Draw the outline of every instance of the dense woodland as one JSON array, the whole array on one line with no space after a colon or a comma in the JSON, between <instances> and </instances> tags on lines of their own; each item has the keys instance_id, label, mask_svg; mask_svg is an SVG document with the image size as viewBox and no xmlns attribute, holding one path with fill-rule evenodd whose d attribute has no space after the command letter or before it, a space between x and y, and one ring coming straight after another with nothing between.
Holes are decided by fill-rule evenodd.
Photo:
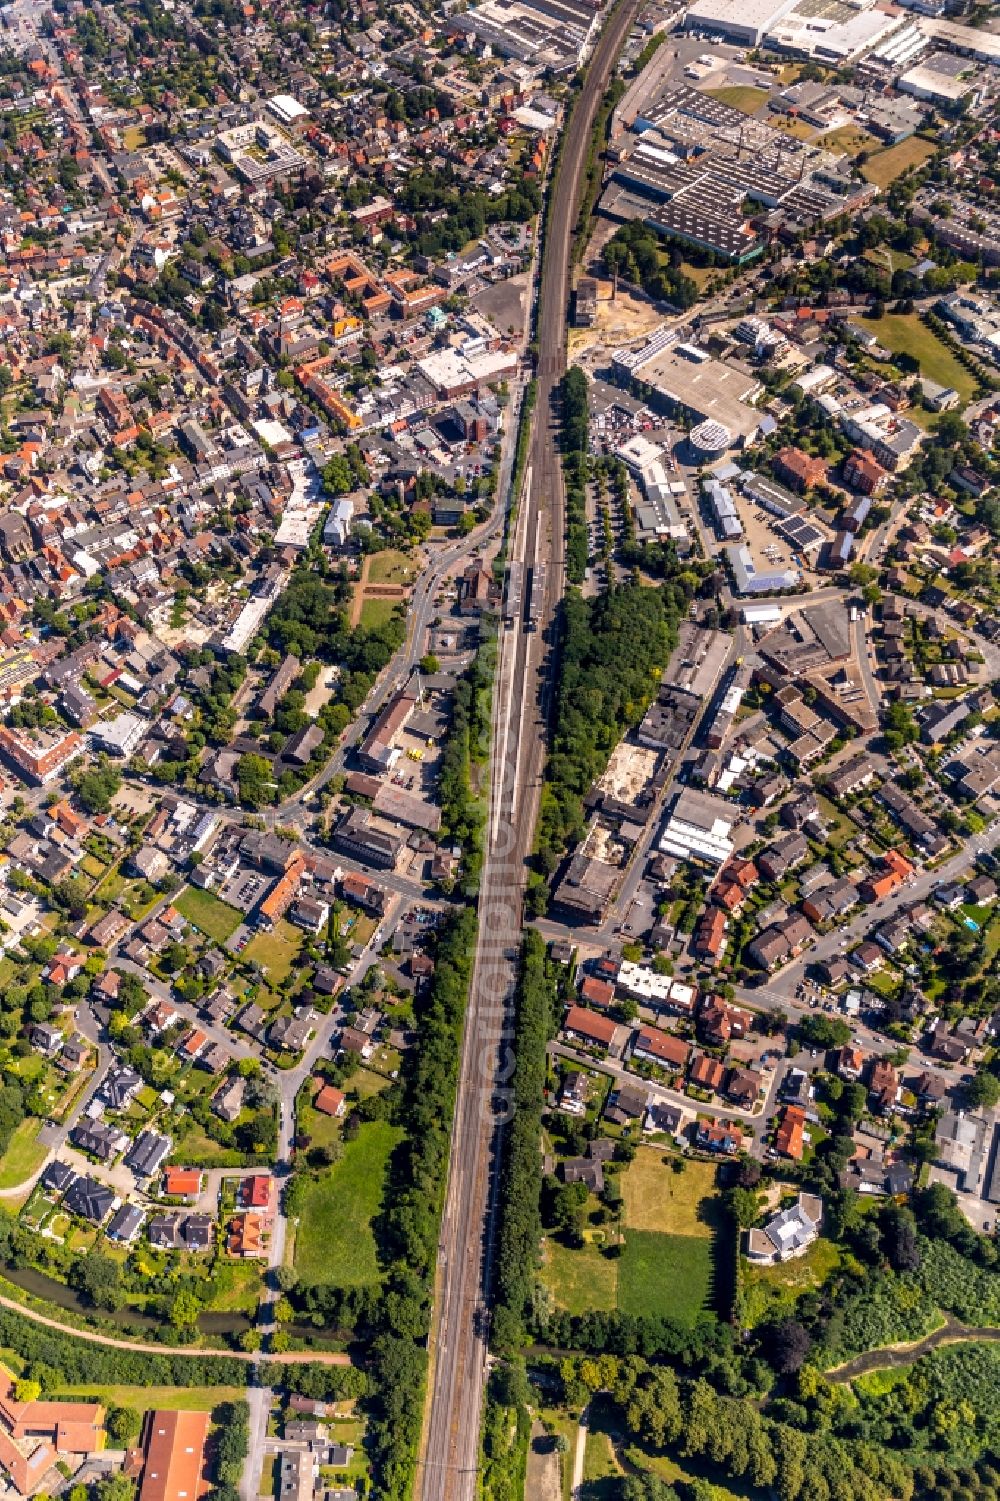
<instances>
[{"instance_id":1,"label":"dense woodland","mask_svg":"<svg viewBox=\"0 0 1000 1501\"><path fill-rule=\"evenodd\" d=\"M563 608L563 655L556 704L552 747L543 788L537 843L538 865L544 875L551 875L568 847L579 838L584 826L583 799L626 730L635 725L647 707L677 639L677 624L689 601L686 584L680 580L655 588L643 587L633 580L588 600L572 589L566 593Z\"/></svg>"}]
</instances>

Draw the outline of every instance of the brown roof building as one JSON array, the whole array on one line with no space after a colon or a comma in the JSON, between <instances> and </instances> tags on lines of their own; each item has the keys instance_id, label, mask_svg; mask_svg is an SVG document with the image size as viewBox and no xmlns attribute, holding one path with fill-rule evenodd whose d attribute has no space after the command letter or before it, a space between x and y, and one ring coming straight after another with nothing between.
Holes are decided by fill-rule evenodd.
<instances>
[{"instance_id":1,"label":"brown roof building","mask_svg":"<svg viewBox=\"0 0 1000 1501\"><path fill-rule=\"evenodd\" d=\"M802 450L795 447L785 447L775 455L774 466L776 474L783 482L800 491L825 482L827 474L827 465L824 460L808 455Z\"/></svg>"},{"instance_id":2,"label":"brown roof building","mask_svg":"<svg viewBox=\"0 0 1000 1501\"><path fill-rule=\"evenodd\" d=\"M669 1069L681 1069L685 1067L691 1050L689 1045L671 1033L652 1027L646 1026L639 1029L633 1045L633 1056L647 1060Z\"/></svg>"},{"instance_id":3,"label":"brown roof building","mask_svg":"<svg viewBox=\"0 0 1000 1501\"><path fill-rule=\"evenodd\" d=\"M199 1501L210 1488L204 1476L204 1452L209 1423L209 1414L204 1412L156 1410L150 1414L145 1437L145 1460L138 1501Z\"/></svg>"}]
</instances>

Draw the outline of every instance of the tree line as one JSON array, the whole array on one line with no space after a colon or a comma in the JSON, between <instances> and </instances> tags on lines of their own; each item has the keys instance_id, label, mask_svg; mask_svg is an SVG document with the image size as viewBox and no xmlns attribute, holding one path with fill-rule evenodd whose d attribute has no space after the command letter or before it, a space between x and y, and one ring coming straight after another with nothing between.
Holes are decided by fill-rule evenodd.
<instances>
[{"instance_id":1,"label":"tree line","mask_svg":"<svg viewBox=\"0 0 1000 1501\"><path fill-rule=\"evenodd\" d=\"M535 1291L541 1230L540 1209L542 1170L540 1147L546 1073L546 1046L556 1028L554 987L547 971L544 941L535 929L530 929L524 939L516 1009L515 1068L512 1082L514 1114L505 1142L496 1282L496 1298L491 1331L491 1343L497 1351L511 1355L523 1346Z\"/></svg>"},{"instance_id":2,"label":"tree line","mask_svg":"<svg viewBox=\"0 0 1000 1501\"><path fill-rule=\"evenodd\" d=\"M575 365L568 370L561 383L562 418L561 441L563 457L566 515L565 519L567 576L571 584L580 584L584 581L588 560L588 540L586 516L586 488L588 476L589 424L587 381L585 373Z\"/></svg>"},{"instance_id":3,"label":"tree line","mask_svg":"<svg viewBox=\"0 0 1000 1501\"><path fill-rule=\"evenodd\" d=\"M646 588L632 579L587 601L573 588L566 593L563 606L563 652L556 701L552 747L542 792L537 843L537 859L542 875L551 876L567 848L581 835L584 825L583 798L607 765L610 755L625 732L639 721L649 702L657 680L676 644L678 620L690 597L680 579L660 588Z\"/></svg>"}]
</instances>

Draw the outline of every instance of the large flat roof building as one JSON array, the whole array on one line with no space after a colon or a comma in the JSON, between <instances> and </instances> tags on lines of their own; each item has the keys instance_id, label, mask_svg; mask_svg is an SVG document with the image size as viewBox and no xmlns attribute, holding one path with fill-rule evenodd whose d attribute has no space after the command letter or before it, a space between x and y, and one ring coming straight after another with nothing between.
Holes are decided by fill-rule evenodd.
<instances>
[{"instance_id":1,"label":"large flat roof building","mask_svg":"<svg viewBox=\"0 0 1000 1501\"><path fill-rule=\"evenodd\" d=\"M735 814L734 806L721 798L686 788L679 794L662 833L659 846L662 851L678 858L701 860L714 865L721 865L732 855L734 846L730 836Z\"/></svg>"},{"instance_id":2,"label":"large flat roof building","mask_svg":"<svg viewBox=\"0 0 1000 1501\"><path fill-rule=\"evenodd\" d=\"M793 9L798 0L695 0L687 11L685 24L687 29L715 32L734 42L756 47L760 45L766 33L782 17Z\"/></svg>"},{"instance_id":3,"label":"large flat roof building","mask_svg":"<svg viewBox=\"0 0 1000 1501\"><path fill-rule=\"evenodd\" d=\"M687 411L698 422L714 419L728 429L736 444L752 442L758 431L762 415L751 403L759 396L762 388L758 377L731 364L711 358L693 346L678 344L657 348L650 344L651 353L637 364L616 360L615 367L620 376L637 378L663 404L672 409Z\"/></svg>"}]
</instances>

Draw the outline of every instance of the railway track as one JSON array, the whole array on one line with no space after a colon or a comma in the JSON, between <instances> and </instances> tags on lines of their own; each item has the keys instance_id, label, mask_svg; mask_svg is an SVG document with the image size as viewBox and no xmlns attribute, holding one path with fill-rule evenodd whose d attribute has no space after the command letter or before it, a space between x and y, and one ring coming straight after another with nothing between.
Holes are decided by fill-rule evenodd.
<instances>
[{"instance_id":1,"label":"railway track","mask_svg":"<svg viewBox=\"0 0 1000 1501\"><path fill-rule=\"evenodd\" d=\"M555 647L553 625L565 584L564 499L558 440L557 388L565 370L571 246L594 117L639 6L639 0L620 0L606 20L568 122L551 195L542 254L539 294L537 390L524 503L519 510L509 558L520 566L522 579L540 564L543 597L534 630L521 609L501 635L494 694L490 803L479 903L478 941L464 1034L430 1343L429 1399L415 1489L416 1501L475 1501L481 1414L486 1369L490 1290L502 1136L509 1109L509 1083L512 1073L513 1004L522 922L522 900L544 768Z\"/></svg>"}]
</instances>

